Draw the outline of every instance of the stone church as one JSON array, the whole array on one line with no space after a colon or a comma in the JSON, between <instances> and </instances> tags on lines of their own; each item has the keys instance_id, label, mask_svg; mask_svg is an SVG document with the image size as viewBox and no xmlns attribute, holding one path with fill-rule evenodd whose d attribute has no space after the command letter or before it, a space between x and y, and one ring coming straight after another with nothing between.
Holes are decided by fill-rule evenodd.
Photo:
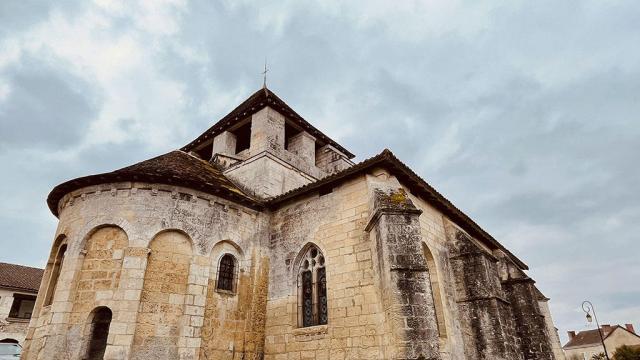
<instances>
[{"instance_id":1,"label":"stone church","mask_svg":"<svg viewBox=\"0 0 640 360\"><path fill-rule=\"evenodd\" d=\"M115 171L73 179L53 188L47 204L59 221L24 346L23 359L472 359L511 360L556 359L557 338L545 298L525 272L528 266L387 150L355 164L353 154L303 118L265 86L183 148Z\"/></svg>"}]
</instances>

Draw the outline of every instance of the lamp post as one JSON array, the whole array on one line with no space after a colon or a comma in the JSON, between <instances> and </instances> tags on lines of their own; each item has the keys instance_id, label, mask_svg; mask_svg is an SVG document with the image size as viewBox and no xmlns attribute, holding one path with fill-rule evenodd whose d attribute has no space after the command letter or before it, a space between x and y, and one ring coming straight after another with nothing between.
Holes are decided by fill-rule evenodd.
<instances>
[{"instance_id":1,"label":"lamp post","mask_svg":"<svg viewBox=\"0 0 640 360\"><path fill-rule=\"evenodd\" d=\"M594 318L596 323L596 324L600 338L604 351L605 356L607 360L611 360L610 359L608 355L602 332L599 324L593 304L589 301L585 300L582 304L582 308L583 310L586 314L586 318L589 323L591 323ZM593 312L593 319L590 313L591 312Z\"/></svg>"}]
</instances>

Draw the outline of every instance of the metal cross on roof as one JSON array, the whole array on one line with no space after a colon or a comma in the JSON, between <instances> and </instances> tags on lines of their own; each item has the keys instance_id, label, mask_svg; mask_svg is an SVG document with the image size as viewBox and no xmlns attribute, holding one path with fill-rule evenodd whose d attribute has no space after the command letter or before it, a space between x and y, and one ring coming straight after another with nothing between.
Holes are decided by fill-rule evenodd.
<instances>
[{"instance_id":1,"label":"metal cross on roof","mask_svg":"<svg viewBox=\"0 0 640 360\"><path fill-rule=\"evenodd\" d=\"M267 61L265 56L264 71L262 72L263 76L263 88L267 89L266 88L266 82L268 69L267 68Z\"/></svg>"}]
</instances>

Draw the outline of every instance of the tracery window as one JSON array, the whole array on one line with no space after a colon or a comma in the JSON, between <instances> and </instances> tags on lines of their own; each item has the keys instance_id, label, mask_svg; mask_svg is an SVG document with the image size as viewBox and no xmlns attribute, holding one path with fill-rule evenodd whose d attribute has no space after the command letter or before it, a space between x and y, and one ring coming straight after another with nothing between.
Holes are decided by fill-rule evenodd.
<instances>
[{"instance_id":1,"label":"tracery window","mask_svg":"<svg viewBox=\"0 0 640 360\"><path fill-rule=\"evenodd\" d=\"M318 325L323 325L328 323L328 312L326 282L326 276L325 259L323 255L316 246L310 246L300 260L298 272L298 321L300 327L306 327Z\"/></svg>"},{"instance_id":2,"label":"tracery window","mask_svg":"<svg viewBox=\"0 0 640 360\"><path fill-rule=\"evenodd\" d=\"M235 292L236 274L237 268L236 264L236 260L234 256L230 254L225 254L221 259L219 263L217 275L216 289L228 291Z\"/></svg>"}]
</instances>

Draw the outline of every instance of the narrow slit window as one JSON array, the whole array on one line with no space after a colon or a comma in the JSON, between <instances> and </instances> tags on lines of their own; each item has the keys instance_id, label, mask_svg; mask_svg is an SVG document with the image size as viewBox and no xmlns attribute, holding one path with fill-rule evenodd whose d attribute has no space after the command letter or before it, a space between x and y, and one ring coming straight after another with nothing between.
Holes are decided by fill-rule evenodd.
<instances>
[{"instance_id":1,"label":"narrow slit window","mask_svg":"<svg viewBox=\"0 0 640 360\"><path fill-rule=\"evenodd\" d=\"M52 268L48 286L45 297L45 306L51 305L53 301L53 297L57 286L58 280L63 263L67 248L67 244L62 244L59 248L56 254Z\"/></svg>"},{"instance_id":2,"label":"narrow slit window","mask_svg":"<svg viewBox=\"0 0 640 360\"><path fill-rule=\"evenodd\" d=\"M440 292L439 279L436 264L433 255L427 246L423 243L422 245L423 251L429 273L429 279L434 305L439 337L444 339L447 338L446 324L445 322L443 300Z\"/></svg>"},{"instance_id":3,"label":"narrow slit window","mask_svg":"<svg viewBox=\"0 0 640 360\"><path fill-rule=\"evenodd\" d=\"M112 318L112 314L111 310L105 307L98 307L92 313L92 317L89 326L89 341L85 358L89 360L99 360L103 359L107 344L110 325Z\"/></svg>"},{"instance_id":4,"label":"narrow slit window","mask_svg":"<svg viewBox=\"0 0 640 360\"><path fill-rule=\"evenodd\" d=\"M317 247L311 246L306 252L301 261L298 272L298 321L300 327L307 327L319 325L324 325L328 323L328 308L326 276L325 259L323 255Z\"/></svg>"}]
</instances>

